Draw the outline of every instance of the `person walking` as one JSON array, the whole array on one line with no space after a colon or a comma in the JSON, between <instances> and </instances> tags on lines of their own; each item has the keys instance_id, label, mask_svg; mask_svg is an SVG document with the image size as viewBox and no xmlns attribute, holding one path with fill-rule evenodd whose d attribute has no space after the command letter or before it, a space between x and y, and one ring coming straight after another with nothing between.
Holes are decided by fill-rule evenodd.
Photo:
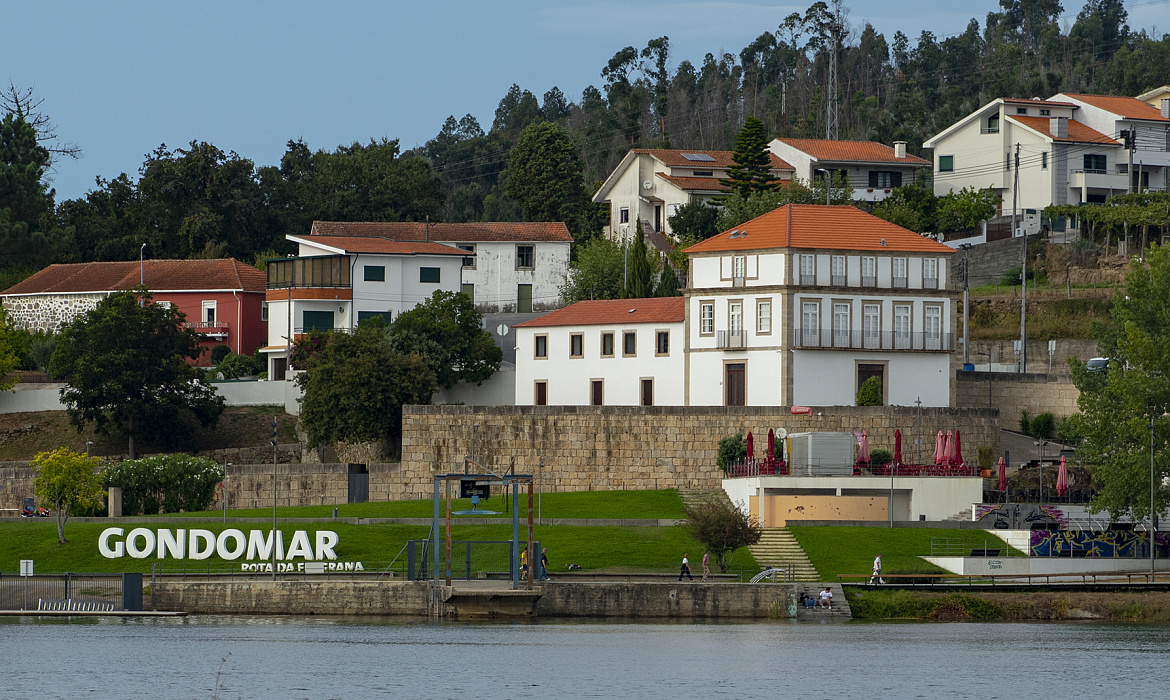
<instances>
[{"instance_id":1,"label":"person walking","mask_svg":"<svg viewBox=\"0 0 1170 700\"><path fill-rule=\"evenodd\" d=\"M527 556L528 550L525 548L520 550L520 573L522 576L527 574L528 568Z\"/></svg>"},{"instance_id":2,"label":"person walking","mask_svg":"<svg viewBox=\"0 0 1170 700\"><path fill-rule=\"evenodd\" d=\"M542 548L540 560L540 580L545 581L550 580L547 571L548 565L547 552L547 548Z\"/></svg>"},{"instance_id":3,"label":"person walking","mask_svg":"<svg viewBox=\"0 0 1170 700\"><path fill-rule=\"evenodd\" d=\"M691 573L688 556L684 552L679 576L677 581L681 581L684 575L691 581L693 582L693 577Z\"/></svg>"},{"instance_id":4,"label":"person walking","mask_svg":"<svg viewBox=\"0 0 1170 700\"><path fill-rule=\"evenodd\" d=\"M706 582L710 574L710 551L711 550L707 549L704 554L702 559L702 563L703 573L702 582Z\"/></svg>"},{"instance_id":5,"label":"person walking","mask_svg":"<svg viewBox=\"0 0 1170 700\"><path fill-rule=\"evenodd\" d=\"M880 552L875 558L871 575L868 583L870 584L874 583L874 578L878 579L879 583L884 584L881 574L882 564Z\"/></svg>"}]
</instances>

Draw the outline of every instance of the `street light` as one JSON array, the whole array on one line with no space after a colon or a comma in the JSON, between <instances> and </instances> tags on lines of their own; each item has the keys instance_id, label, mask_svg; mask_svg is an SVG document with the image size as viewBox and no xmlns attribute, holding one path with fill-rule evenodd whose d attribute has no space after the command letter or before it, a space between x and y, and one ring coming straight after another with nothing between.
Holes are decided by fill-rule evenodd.
<instances>
[{"instance_id":1,"label":"street light","mask_svg":"<svg viewBox=\"0 0 1170 700\"><path fill-rule=\"evenodd\" d=\"M94 443L90 440L86 440L86 448L87 450L86 457L88 460L91 456L91 447Z\"/></svg>"},{"instance_id":2,"label":"street light","mask_svg":"<svg viewBox=\"0 0 1170 700\"><path fill-rule=\"evenodd\" d=\"M1154 431L1154 421L1152 416L1149 421L1150 437L1150 529L1149 533L1150 547L1150 565L1151 581L1155 570L1155 514L1154 496L1155 488L1154 455L1155 440Z\"/></svg>"},{"instance_id":3,"label":"street light","mask_svg":"<svg viewBox=\"0 0 1170 700\"><path fill-rule=\"evenodd\" d=\"M1040 504L1042 507L1043 501L1043 484L1042 477L1043 471L1044 449L1045 446L1051 442L1042 439L1039 441L1033 444L1040 447L1039 473L1040 477L1039 487L1040 491Z\"/></svg>"}]
</instances>

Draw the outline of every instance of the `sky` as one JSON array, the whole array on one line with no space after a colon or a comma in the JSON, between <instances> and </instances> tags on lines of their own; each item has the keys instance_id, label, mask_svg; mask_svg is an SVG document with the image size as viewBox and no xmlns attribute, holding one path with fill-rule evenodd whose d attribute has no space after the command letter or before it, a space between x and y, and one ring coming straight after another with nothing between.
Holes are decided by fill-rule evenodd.
<instances>
[{"instance_id":1,"label":"sky","mask_svg":"<svg viewBox=\"0 0 1170 700\"><path fill-rule=\"evenodd\" d=\"M288 140L302 138L314 151L381 137L399 139L405 151L435 137L448 115L472 114L488 130L498 103L513 82L540 97L554 85L575 101L587 85L602 85L600 70L617 51L628 45L640 48L662 34L670 37L672 67L684 59L699 65L706 53L737 52L765 31L774 31L787 14L805 11L812 0L790 5L748 1L626 0L386 1L283 2L235 1L72 2L0 0L0 81L33 90L63 139L82 148L81 160L61 159L50 176L59 201L84 196L98 176L135 175L146 154L163 144L173 148L201 139L263 165L278 164ZM970 19L998 9L998 0L946 3L935 0L854 0L846 3L855 28L869 22L889 40L898 29L913 39L926 29L940 38L962 32ZM1127 0L1131 28L1170 26L1170 6L1163 1ZM1071 23L1083 2L1065 0L1065 22Z\"/></svg>"}]
</instances>

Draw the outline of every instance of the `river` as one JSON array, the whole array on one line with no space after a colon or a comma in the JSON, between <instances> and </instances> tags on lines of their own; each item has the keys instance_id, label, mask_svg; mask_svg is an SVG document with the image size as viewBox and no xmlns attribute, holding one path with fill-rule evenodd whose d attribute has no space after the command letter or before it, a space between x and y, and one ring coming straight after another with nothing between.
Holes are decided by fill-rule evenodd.
<instances>
[{"instance_id":1,"label":"river","mask_svg":"<svg viewBox=\"0 0 1170 700\"><path fill-rule=\"evenodd\" d=\"M459 623L399 619L193 616L185 619L72 619L0 618L0 698L213 698L235 698L563 698L844 698L1075 698L1156 697L1166 690L1162 673L1170 657L1170 626L1079 623L799 623L791 622L666 624L546 621L534 623Z\"/></svg>"}]
</instances>

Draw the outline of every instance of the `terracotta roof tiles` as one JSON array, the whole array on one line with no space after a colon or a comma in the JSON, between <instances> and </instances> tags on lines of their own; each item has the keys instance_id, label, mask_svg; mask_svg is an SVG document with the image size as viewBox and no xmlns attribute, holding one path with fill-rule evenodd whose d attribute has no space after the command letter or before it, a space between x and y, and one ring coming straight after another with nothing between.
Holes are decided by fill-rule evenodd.
<instances>
[{"instance_id":1,"label":"terracotta roof tiles","mask_svg":"<svg viewBox=\"0 0 1170 700\"><path fill-rule=\"evenodd\" d=\"M341 249L350 253L409 255L422 254L467 256L468 252L452 246L437 242L415 241L402 241L370 236L316 236L289 236L290 240L307 243L316 243Z\"/></svg>"},{"instance_id":2,"label":"terracotta roof tiles","mask_svg":"<svg viewBox=\"0 0 1170 700\"><path fill-rule=\"evenodd\" d=\"M505 242L509 241L528 242L571 242L572 238L563 222L486 222L464 223L386 222L346 222L314 221L310 235L347 236L351 237L366 236L401 241L466 242Z\"/></svg>"},{"instance_id":3,"label":"terracotta roof tiles","mask_svg":"<svg viewBox=\"0 0 1170 700\"><path fill-rule=\"evenodd\" d=\"M514 327L539 327L605 325L623 325L641 323L678 323L684 320L684 297L653 298L581 301L517 325Z\"/></svg>"},{"instance_id":4,"label":"terracotta roof tiles","mask_svg":"<svg viewBox=\"0 0 1170 700\"><path fill-rule=\"evenodd\" d=\"M171 291L192 290L235 290L261 292L266 290L266 276L264 272L233 259L189 260L145 260L142 266L142 278L149 289ZM140 267L138 261L119 261L51 265L3 292L4 295L63 293L106 292L132 289L140 284Z\"/></svg>"},{"instance_id":5,"label":"terracotta roof tiles","mask_svg":"<svg viewBox=\"0 0 1170 700\"><path fill-rule=\"evenodd\" d=\"M690 167L702 170L709 168L725 169L733 164L733 151L719 151L684 149L632 149L636 153L650 155L669 167ZM769 154L772 169L794 171L795 168L774 154ZM686 159L683 154L705 155L714 159L707 161Z\"/></svg>"},{"instance_id":6,"label":"terracotta roof tiles","mask_svg":"<svg viewBox=\"0 0 1170 700\"><path fill-rule=\"evenodd\" d=\"M1073 143L1095 143L1115 146L1120 144L1113 139L1076 120L1068 119L1068 136L1059 138L1051 135L1050 130L1050 117L1032 117L1017 115L1006 115L1011 119L1050 137L1055 141Z\"/></svg>"},{"instance_id":7,"label":"terracotta roof tiles","mask_svg":"<svg viewBox=\"0 0 1170 700\"><path fill-rule=\"evenodd\" d=\"M907 154L905 158L896 158L892 147L877 142L782 138L778 140L821 161L833 161L879 163L894 163L918 166L931 166L930 161Z\"/></svg>"},{"instance_id":8,"label":"terracotta roof tiles","mask_svg":"<svg viewBox=\"0 0 1170 700\"><path fill-rule=\"evenodd\" d=\"M1062 93L1063 95L1080 100L1093 106L1113 113L1123 118L1165 122L1170 122L1170 119L1161 116L1159 109L1136 98L1120 96L1092 95L1069 93Z\"/></svg>"}]
</instances>

